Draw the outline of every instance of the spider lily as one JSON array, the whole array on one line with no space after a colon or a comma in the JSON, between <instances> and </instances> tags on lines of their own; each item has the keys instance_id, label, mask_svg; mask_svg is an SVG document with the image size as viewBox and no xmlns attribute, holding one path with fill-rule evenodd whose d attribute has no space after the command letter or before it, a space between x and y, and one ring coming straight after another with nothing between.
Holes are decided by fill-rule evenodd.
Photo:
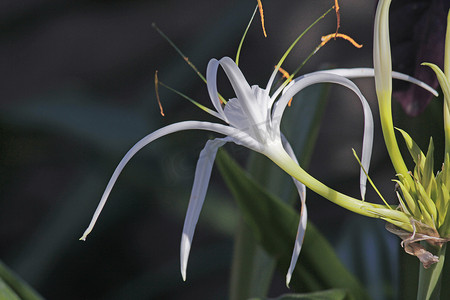
<instances>
[{"instance_id":1,"label":"spider lily","mask_svg":"<svg viewBox=\"0 0 450 300\"><path fill-rule=\"evenodd\" d=\"M126 154L116 168L106 188L92 219L80 240L84 240L92 230L120 173L132 157L141 149L156 139L175 132L187 130L204 130L213 132L226 136L208 141L200 154L195 173L194 181L182 234L180 251L181 273L185 281L186 275L187 263L196 224L205 198L213 164L218 148L228 142L232 142L263 154L269 158L292 177L301 199L301 211L298 232L289 269L285 278L288 285L299 255L306 227L307 216L305 186L340 206L363 215L383 218L403 228L404 224L409 228L409 220L402 212L393 210L381 205L364 202L367 177L364 173L368 171L372 148L373 134L373 120L369 105L357 86L347 78L374 76L373 69L342 69L314 72L300 76L287 85L283 84L270 96L270 91L276 77L280 63L271 75L265 89L255 85L250 86L234 61L226 56L219 60L213 59L208 64L206 78L208 92L215 110L200 106L204 110L222 121L222 123L216 123L197 121L185 121L166 126L146 136L135 144ZM303 89L317 83L335 83L347 87L357 95L362 105L364 114L364 133L362 153L360 182L361 200L343 194L331 189L310 175L300 167L291 147L280 131L280 123L285 109L290 99ZM236 96L225 103L220 101L217 89L216 77L220 65L229 79ZM393 73L394 77L418 83L413 79L403 74Z\"/></svg>"},{"instance_id":2,"label":"spider lily","mask_svg":"<svg viewBox=\"0 0 450 300\"><path fill-rule=\"evenodd\" d=\"M185 121L166 126L146 136L135 144L126 154L116 168L106 188L92 219L80 240L85 240L93 228L121 171L133 156L141 149L156 139L175 132L194 129L214 132L226 136L208 141L201 152L197 164L193 186L183 229L180 253L182 277L185 281L187 263L195 228L205 197L215 156L219 147L228 142L232 142L263 154L273 161L292 176L300 196L302 205L300 221L292 259L287 278L288 284L297 260L305 232L307 215L305 200L305 186L297 180L307 183L312 189L321 194L330 194L330 189L313 178L299 166L292 149L280 131L280 122L285 109L290 99L304 88L313 84L326 82L339 84L345 86L355 92L363 105L365 116L365 122L362 166L368 170L370 159L373 135L373 121L368 103L357 87L348 79L331 72L320 72L304 75L294 80L287 86L282 85L271 96L269 94L278 70L277 67L272 74L265 89L255 85L250 86L233 60L225 56L220 60L213 59L209 62L206 75L208 92L215 110L202 108L226 124L197 121ZM237 98L231 99L224 104L220 101L216 83L216 78L219 66L225 71ZM365 215L373 215L369 210L360 208L366 206L376 209L378 205L366 204L360 200L348 197L341 200L338 196L343 195L333 191L335 200L338 204ZM361 170L361 191L364 196L366 176Z\"/></svg>"}]
</instances>

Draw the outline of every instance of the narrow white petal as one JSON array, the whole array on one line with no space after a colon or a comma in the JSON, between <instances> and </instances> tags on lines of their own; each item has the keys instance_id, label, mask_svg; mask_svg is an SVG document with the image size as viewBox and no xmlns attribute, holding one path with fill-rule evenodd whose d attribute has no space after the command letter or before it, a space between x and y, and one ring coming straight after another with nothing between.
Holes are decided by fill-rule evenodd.
<instances>
[{"instance_id":1,"label":"narrow white petal","mask_svg":"<svg viewBox=\"0 0 450 300\"><path fill-rule=\"evenodd\" d=\"M353 91L359 98L363 108L364 116L364 129L362 153L361 164L368 174L373 142L373 129L374 131L373 118L369 104L358 88L353 82L346 78L335 74L325 73L311 73L306 76L295 79L295 83L291 83L275 105L272 117L273 120L281 120L282 115L290 99L307 86L318 83L334 83L342 85ZM361 168L360 175L360 189L362 200L365 196L367 177Z\"/></svg>"},{"instance_id":2,"label":"narrow white petal","mask_svg":"<svg viewBox=\"0 0 450 300\"><path fill-rule=\"evenodd\" d=\"M216 110L219 114L221 119L228 123L228 121L224 113L222 106L220 102L219 96L217 88L217 72L219 64L219 62L215 59L211 59L208 64L207 67L206 77L207 83L207 87L210 98L213 105L216 109Z\"/></svg>"},{"instance_id":3,"label":"narrow white petal","mask_svg":"<svg viewBox=\"0 0 450 300\"><path fill-rule=\"evenodd\" d=\"M193 186L186 215L182 234L180 250L181 273L184 281L186 280L186 272L189 255L197 221L204 202L210 178L212 169L218 148L225 144L229 139L225 138L223 139L219 139L209 140L201 152L197 163Z\"/></svg>"},{"instance_id":4,"label":"narrow white petal","mask_svg":"<svg viewBox=\"0 0 450 300\"><path fill-rule=\"evenodd\" d=\"M288 287L299 256L303 242L306 230L307 222L306 192L306 188L304 184L292 177L294 183L296 187L300 197L301 203L301 208L300 217L293 253L291 259L290 265L286 277L286 284ZM298 161L293 150L291 146L283 135L282 136L283 147L291 158L298 164Z\"/></svg>"},{"instance_id":5,"label":"narrow white petal","mask_svg":"<svg viewBox=\"0 0 450 300\"><path fill-rule=\"evenodd\" d=\"M239 68L231 58L227 57L223 57L219 62L226 74L239 101L245 102L250 101L254 98L252 90L250 86ZM243 106L249 107L248 103L242 103Z\"/></svg>"},{"instance_id":6,"label":"narrow white petal","mask_svg":"<svg viewBox=\"0 0 450 300\"><path fill-rule=\"evenodd\" d=\"M249 129L250 127L249 121L244 113L242 109L241 104L237 98L233 98L228 101L226 105L225 104L224 112L227 117L229 124L244 131Z\"/></svg>"},{"instance_id":7,"label":"narrow white petal","mask_svg":"<svg viewBox=\"0 0 450 300\"><path fill-rule=\"evenodd\" d=\"M87 236L92 230L102 210L117 179L125 166L134 155L145 146L155 140L168 134L180 131L196 129L199 130L204 130L216 132L231 137L242 145L258 151L260 145L246 133L229 126L226 126L221 124L196 121L185 121L166 126L146 136L139 141L127 152L118 165L108 183L90 223L80 240L85 240Z\"/></svg>"},{"instance_id":8,"label":"narrow white petal","mask_svg":"<svg viewBox=\"0 0 450 300\"><path fill-rule=\"evenodd\" d=\"M266 89L267 93L269 93L273 84L275 78L279 70L279 67L277 67L272 73L267 84Z\"/></svg>"},{"instance_id":9,"label":"narrow white petal","mask_svg":"<svg viewBox=\"0 0 450 300\"><path fill-rule=\"evenodd\" d=\"M226 74L230 82L244 113L247 117L251 126L248 130L259 140L263 141L265 137L261 136L261 131L257 127L267 123L267 104L263 107L258 107L257 98L253 90L249 85L239 68L232 59L228 57L224 57L219 62Z\"/></svg>"},{"instance_id":10,"label":"narrow white petal","mask_svg":"<svg viewBox=\"0 0 450 300\"><path fill-rule=\"evenodd\" d=\"M347 69L343 68L341 69L333 69L314 72L315 73L329 73L343 76L350 79L357 78L374 77L375 73L373 68L351 68ZM413 83L426 90L433 94L434 96L438 97L438 92L427 84L415 78L405 74L398 72L393 71L392 76L393 78Z\"/></svg>"}]
</instances>

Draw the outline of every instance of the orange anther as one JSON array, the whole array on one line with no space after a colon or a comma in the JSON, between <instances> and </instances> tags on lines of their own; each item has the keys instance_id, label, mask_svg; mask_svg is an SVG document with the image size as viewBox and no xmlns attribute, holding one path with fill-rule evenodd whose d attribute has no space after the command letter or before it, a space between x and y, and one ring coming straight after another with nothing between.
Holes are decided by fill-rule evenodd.
<instances>
[{"instance_id":1,"label":"orange anther","mask_svg":"<svg viewBox=\"0 0 450 300\"><path fill-rule=\"evenodd\" d=\"M290 75L287 71L280 67L279 66L279 70L278 71L282 74L283 78L284 78L288 79L290 76ZM288 80L290 81L293 79Z\"/></svg>"},{"instance_id":2,"label":"orange anther","mask_svg":"<svg viewBox=\"0 0 450 300\"><path fill-rule=\"evenodd\" d=\"M346 40L350 42L351 44L357 48L361 48L363 45L356 42L350 37L347 35L339 33L334 33L324 36L321 37L322 42L319 46L319 48L326 44L330 39L338 37Z\"/></svg>"},{"instance_id":3,"label":"orange anther","mask_svg":"<svg viewBox=\"0 0 450 300\"><path fill-rule=\"evenodd\" d=\"M289 82L292 81L292 78L290 78L290 74L285 70L283 68L279 67L278 71L281 73L283 78L289 79ZM290 107L292 102L293 98L291 98L288 103L289 108ZM275 67L276 69L276 66Z\"/></svg>"},{"instance_id":4,"label":"orange anther","mask_svg":"<svg viewBox=\"0 0 450 300\"><path fill-rule=\"evenodd\" d=\"M158 74L158 70L156 70L155 73L155 80L154 78L155 83L155 87L156 95L158 103L160 110L161 115L164 116L165 116L163 110L162 105L160 99L158 90L159 82L157 74Z\"/></svg>"},{"instance_id":5,"label":"orange anther","mask_svg":"<svg viewBox=\"0 0 450 300\"><path fill-rule=\"evenodd\" d=\"M262 4L261 0L257 0L259 11L260 14L262 27L264 36L267 37L267 36L264 23L264 16Z\"/></svg>"},{"instance_id":6,"label":"orange anther","mask_svg":"<svg viewBox=\"0 0 450 300\"><path fill-rule=\"evenodd\" d=\"M337 25L335 34L334 38L335 40L338 34L338 31L340 27L340 9L339 5L338 0L335 0L335 4L334 6L336 14L337 20Z\"/></svg>"}]
</instances>

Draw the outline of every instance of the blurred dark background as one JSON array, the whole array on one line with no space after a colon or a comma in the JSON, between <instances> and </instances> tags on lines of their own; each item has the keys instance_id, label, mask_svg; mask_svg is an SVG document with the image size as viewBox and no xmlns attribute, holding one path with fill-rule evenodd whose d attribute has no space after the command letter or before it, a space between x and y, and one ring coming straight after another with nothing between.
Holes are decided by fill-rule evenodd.
<instances>
[{"instance_id":1,"label":"blurred dark background","mask_svg":"<svg viewBox=\"0 0 450 300\"><path fill-rule=\"evenodd\" d=\"M220 1L216 0L160 1L93 1L5 0L0 3L0 135L0 259L49 299L226 299L233 248L233 234L237 221L236 208L219 174L214 172L197 229L189 264L187 282L183 282L179 270L179 241L198 154L211 134L200 132L187 132L166 137L141 151L122 173L94 230L85 243L78 240L88 223L109 178L122 156L141 137L165 125L182 120L212 120L208 115L174 94L161 89L161 96L166 118L159 114L153 83L155 70L159 70L160 80L210 107L206 87L170 46L150 25L154 22L180 47L202 73L210 58L235 55L239 41L257 1ZM310 169L311 173L333 187L358 197L358 168L350 148L360 149L363 117L356 98L341 88L332 87ZM263 38L258 15L251 27L242 51L240 66L250 84L265 85L276 63L295 38L335 2L330 0L307 1L267 0L263 2L268 38ZM374 1L341 0L341 31L365 46L359 50L342 40L332 41L318 52L304 67L303 72L329 67L371 67ZM356 219L365 222L311 193L308 197L311 218L343 254ZM372 105L377 132L372 167L372 178L386 198L394 199L390 180L395 175L387 158L380 132L372 80L357 81ZM309 32L288 58L284 67L291 72L320 42L320 36L335 32L336 16L332 12ZM398 240L384 234L382 222L369 220L367 232L376 230L390 246L392 259L397 257ZM280 272L271 291L271 297L288 291L284 286L284 275ZM244 164L249 151L232 146L229 151ZM379 201L373 192L369 191L369 201ZM375 243L371 240L365 242L369 249Z\"/></svg>"}]
</instances>

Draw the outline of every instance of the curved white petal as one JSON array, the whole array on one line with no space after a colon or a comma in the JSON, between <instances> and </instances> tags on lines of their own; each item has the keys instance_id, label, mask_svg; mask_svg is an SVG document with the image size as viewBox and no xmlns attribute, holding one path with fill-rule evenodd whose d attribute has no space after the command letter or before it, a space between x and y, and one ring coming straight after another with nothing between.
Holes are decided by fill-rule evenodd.
<instances>
[{"instance_id":1,"label":"curved white petal","mask_svg":"<svg viewBox=\"0 0 450 300\"><path fill-rule=\"evenodd\" d=\"M306 230L307 222L306 194L306 188L304 184L292 177L294 183L296 187L300 197L301 203L301 207L300 218L293 252L291 259L290 265L286 277L286 284L288 287L300 253L304 238ZM291 158L298 164L298 161L293 150L291 146L282 134L282 140L283 146L286 151Z\"/></svg>"},{"instance_id":2,"label":"curved white petal","mask_svg":"<svg viewBox=\"0 0 450 300\"><path fill-rule=\"evenodd\" d=\"M194 181L183 228L180 249L180 254L181 272L183 280L186 281L186 269L192 241L199 215L203 205L207 190L211 174L212 169L218 148L224 145L224 144L230 140L226 138L220 139L209 140L206 144L204 148L200 153L199 159L196 167Z\"/></svg>"},{"instance_id":3,"label":"curved white petal","mask_svg":"<svg viewBox=\"0 0 450 300\"><path fill-rule=\"evenodd\" d=\"M272 117L273 120L281 120L282 115L290 99L305 87L318 83L334 83L342 85L352 90L359 98L363 108L364 116L364 130L361 163L363 168L368 173L369 168L373 142L373 129L374 131L373 118L369 104L358 88L353 82L346 78L338 75L327 73L310 73L308 76L296 78L294 83L289 84L286 88L286 92L282 95L275 105ZM360 189L362 200L365 196L367 177L361 168L360 175Z\"/></svg>"},{"instance_id":4,"label":"curved white petal","mask_svg":"<svg viewBox=\"0 0 450 300\"><path fill-rule=\"evenodd\" d=\"M249 121L244 113L242 109L241 104L237 98L231 98L226 104L224 108L224 112L227 117L229 124L244 131L248 131L250 126Z\"/></svg>"},{"instance_id":5,"label":"curved white petal","mask_svg":"<svg viewBox=\"0 0 450 300\"><path fill-rule=\"evenodd\" d=\"M279 67L275 67L275 69L271 75L265 89L267 92L269 94L274 81L277 74L279 70Z\"/></svg>"},{"instance_id":6,"label":"curved white petal","mask_svg":"<svg viewBox=\"0 0 450 300\"><path fill-rule=\"evenodd\" d=\"M210 98L212 103L216 110L219 114L221 119L228 123L228 121L224 113L222 106L220 102L219 95L217 89L217 74L219 63L216 59L211 59L208 64L207 67L206 77L207 83L207 87Z\"/></svg>"},{"instance_id":7,"label":"curved white petal","mask_svg":"<svg viewBox=\"0 0 450 300\"><path fill-rule=\"evenodd\" d=\"M219 62L227 76L230 82L243 111L249 121L250 127L248 130L253 134L250 134L260 141L264 141L265 137L261 135L262 131L258 130L258 126L264 126L269 121L267 117L267 105L260 107L257 105L262 101L258 101L259 98L267 93L259 88L255 90L250 87L241 71L232 59L228 57L224 57ZM260 94L255 94L255 92Z\"/></svg>"},{"instance_id":8,"label":"curved white petal","mask_svg":"<svg viewBox=\"0 0 450 300\"><path fill-rule=\"evenodd\" d=\"M127 152L118 165L108 183L90 223L80 240L85 240L87 236L92 230L102 210L117 179L125 166L134 155L145 146L155 140L168 134L180 131L196 129L199 130L204 130L216 132L231 137L243 145L253 150L260 151L261 145L258 143L246 133L229 126L215 123L195 121L185 121L166 126L146 136L139 141Z\"/></svg>"},{"instance_id":9,"label":"curved white petal","mask_svg":"<svg viewBox=\"0 0 450 300\"><path fill-rule=\"evenodd\" d=\"M252 107L251 103L247 103L254 98L251 88L244 76L239 68L231 58L227 57L223 57L219 62L226 74L239 101L241 101L242 106L246 108L243 109L248 109Z\"/></svg>"},{"instance_id":10,"label":"curved white petal","mask_svg":"<svg viewBox=\"0 0 450 300\"><path fill-rule=\"evenodd\" d=\"M334 69L318 71L311 74L318 73L327 73L339 75L350 79L355 78L374 77L375 73L373 68L343 68L339 69ZM428 91L438 98L438 94L439 95L437 91L427 84L411 76L398 72L393 71L392 76L393 78L409 82L415 84L424 89Z\"/></svg>"}]
</instances>

